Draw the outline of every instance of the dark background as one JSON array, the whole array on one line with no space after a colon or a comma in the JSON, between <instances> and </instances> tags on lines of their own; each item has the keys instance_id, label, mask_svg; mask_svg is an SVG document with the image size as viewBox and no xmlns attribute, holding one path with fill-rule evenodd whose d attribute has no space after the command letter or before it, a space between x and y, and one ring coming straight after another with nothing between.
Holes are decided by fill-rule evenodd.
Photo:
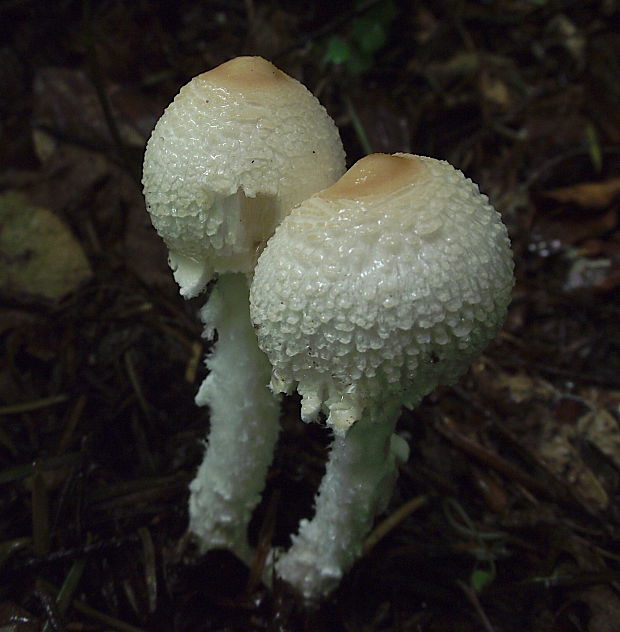
<instances>
[{"instance_id":1,"label":"dark background","mask_svg":"<svg viewBox=\"0 0 620 632\"><path fill-rule=\"evenodd\" d=\"M617 2L544 0L312 2L65 1L2 0L0 8L0 629L12 632L88 630L155 631L382 631L611 632L620 630L620 502L620 385L618 285L620 281L620 40ZM188 484L201 457L209 414L193 406L193 396L204 375L197 300L182 301L167 267L165 249L150 226L139 184L144 143L164 107L191 77L239 54L261 54L308 86L337 120L350 164L369 151L410 151L449 160L477 182L502 214L513 239L517 282L505 330L456 387L440 389L401 419L399 430L412 447L387 515L407 510L345 578L339 590L318 609L309 612L281 585L268 592L258 581L260 558L249 572L226 552L198 556L186 538ZM322 428L298 422L298 401L290 397L283 413L284 430L265 494L252 525L252 537L263 554L272 542L283 546L301 517L309 514L329 439Z\"/></svg>"}]
</instances>

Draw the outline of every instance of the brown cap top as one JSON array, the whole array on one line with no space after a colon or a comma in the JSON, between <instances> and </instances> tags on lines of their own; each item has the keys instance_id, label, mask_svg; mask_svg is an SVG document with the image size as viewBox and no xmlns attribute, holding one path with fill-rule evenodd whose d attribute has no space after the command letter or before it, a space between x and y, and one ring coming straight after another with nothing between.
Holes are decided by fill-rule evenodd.
<instances>
[{"instance_id":1,"label":"brown cap top","mask_svg":"<svg viewBox=\"0 0 620 632\"><path fill-rule=\"evenodd\" d=\"M270 62L259 56L241 56L230 60L199 76L202 78L237 91L243 91L248 89L267 90L288 81L295 81L290 77L278 69Z\"/></svg>"},{"instance_id":2,"label":"brown cap top","mask_svg":"<svg viewBox=\"0 0 620 632\"><path fill-rule=\"evenodd\" d=\"M399 154L390 155L388 154L377 153L366 156L354 164L335 184L316 195L324 200L353 199L374 195L386 195L409 184L425 170L424 164L418 156Z\"/></svg>"},{"instance_id":3,"label":"brown cap top","mask_svg":"<svg viewBox=\"0 0 620 632\"><path fill-rule=\"evenodd\" d=\"M143 179L145 197L153 223L171 251L170 259L183 294L190 297L202 290L205 280L226 272L251 273L259 254L257 250L271 235L276 225L301 201L335 182L345 169L344 151L335 125L317 99L301 84L260 57L239 57L194 78L182 88L156 125L145 151Z\"/></svg>"}]
</instances>

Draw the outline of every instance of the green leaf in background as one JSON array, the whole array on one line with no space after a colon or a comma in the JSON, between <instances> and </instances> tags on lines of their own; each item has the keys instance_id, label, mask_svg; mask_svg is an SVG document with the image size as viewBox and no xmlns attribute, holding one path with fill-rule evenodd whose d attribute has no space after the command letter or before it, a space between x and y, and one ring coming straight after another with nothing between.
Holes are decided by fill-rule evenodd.
<instances>
[{"instance_id":1,"label":"green leaf in background","mask_svg":"<svg viewBox=\"0 0 620 632\"><path fill-rule=\"evenodd\" d=\"M324 60L327 62L335 64L341 64L349 61L351 57L351 46L345 39L338 35L334 35L328 40Z\"/></svg>"},{"instance_id":2,"label":"green leaf in background","mask_svg":"<svg viewBox=\"0 0 620 632\"><path fill-rule=\"evenodd\" d=\"M477 569L472 572L470 578L471 585L476 592L476 594L480 592L493 581L494 577L494 573L489 571Z\"/></svg>"},{"instance_id":3,"label":"green leaf in background","mask_svg":"<svg viewBox=\"0 0 620 632\"><path fill-rule=\"evenodd\" d=\"M396 15L395 3L391 0L384 0L375 4L350 22L344 34L335 34L328 39L325 45L325 53L323 58L325 62L345 66L347 71L352 75L360 75L372 68L375 62L374 55L387 43L389 28Z\"/></svg>"},{"instance_id":4,"label":"green leaf in background","mask_svg":"<svg viewBox=\"0 0 620 632\"><path fill-rule=\"evenodd\" d=\"M354 21L352 25L352 39L359 47L363 51L371 54L379 50L385 43L387 39L387 35L384 26L374 21L367 17L363 17Z\"/></svg>"}]
</instances>

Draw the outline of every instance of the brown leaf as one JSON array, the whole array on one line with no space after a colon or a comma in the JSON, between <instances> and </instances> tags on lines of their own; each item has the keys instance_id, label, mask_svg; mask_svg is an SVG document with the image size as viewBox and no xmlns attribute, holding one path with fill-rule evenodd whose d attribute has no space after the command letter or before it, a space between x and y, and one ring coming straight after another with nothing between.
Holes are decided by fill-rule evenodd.
<instances>
[{"instance_id":1,"label":"brown leaf","mask_svg":"<svg viewBox=\"0 0 620 632\"><path fill-rule=\"evenodd\" d=\"M33 206L20 194L10 192L0 196L0 290L9 293L14 293L54 300L60 299L76 289L92 275L90 265L79 243L67 227L49 209Z\"/></svg>"},{"instance_id":2,"label":"brown leaf","mask_svg":"<svg viewBox=\"0 0 620 632\"><path fill-rule=\"evenodd\" d=\"M602 182L596 182L582 183L571 186L554 189L547 192L543 195L561 203L572 203L584 208L598 209L607 207L620 193L620 177L616 177Z\"/></svg>"},{"instance_id":3,"label":"brown leaf","mask_svg":"<svg viewBox=\"0 0 620 632\"><path fill-rule=\"evenodd\" d=\"M571 433L566 431L566 427L558 428L551 422L537 447L538 454L551 470L560 478L564 479L571 488L576 496L586 505L595 510L603 510L609 505L609 496L595 474L586 464L571 440Z\"/></svg>"},{"instance_id":4,"label":"brown leaf","mask_svg":"<svg viewBox=\"0 0 620 632\"><path fill-rule=\"evenodd\" d=\"M608 410L596 408L596 409L580 418L577 425L577 432L582 433L587 437L589 441L593 444L615 464L620 471L620 427L615 417Z\"/></svg>"},{"instance_id":5,"label":"brown leaf","mask_svg":"<svg viewBox=\"0 0 620 632\"><path fill-rule=\"evenodd\" d=\"M37 136L38 152L43 152L42 159L48 157L50 147L53 148L55 138L59 136L74 142L83 143L93 147L110 147L114 145L109 123L104 113L102 102L91 80L83 71L64 68L52 68L39 69L34 81L34 114L35 128L54 131L53 138ZM161 112L161 107L146 99L137 92L120 85L108 82L104 85L105 97L108 102L113 120L124 143L139 147L143 146Z\"/></svg>"},{"instance_id":6,"label":"brown leaf","mask_svg":"<svg viewBox=\"0 0 620 632\"><path fill-rule=\"evenodd\" d=\"M618 220L618 214L616 209L612 207L606 212L601 213L590 210L586 213L561 212L552 217L544 216L539 217L535 226L534 234L539 236L547 245L546 249L552 252L560 250L563 245L574 245L586 239L605 235L616 227Z\"/></svg>"}]
</instances>

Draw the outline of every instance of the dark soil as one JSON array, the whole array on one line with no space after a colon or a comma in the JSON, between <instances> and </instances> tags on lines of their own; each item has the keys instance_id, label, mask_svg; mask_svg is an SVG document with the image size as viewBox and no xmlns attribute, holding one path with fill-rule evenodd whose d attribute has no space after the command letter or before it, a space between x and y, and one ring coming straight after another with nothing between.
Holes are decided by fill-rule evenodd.
<instances>
[{"instance_id":1,"label":"dark soil","mask_svg":"<svg viewBox=\"0 0 620 632\"><path fill-rule=\"evenodd\" d=\"M6 243L0 253L0 631L5 632L121 631L496 632L612 632L620 630L620 222L620 19L616 0L452 0L408 2L190 1L0 0L0 192L64 231L85 263L76 278L60 269L62 285L53 296L45 276L18 277ZM412 447L386 518L408 504L409 512L355 566L329 600L311 612L282 584L268 590L228 552L198 555L186 535L188 485L199 462L209 414L192 403L205 371L197 310L205 298L184 303L168 270L165 249L149 223L139 184L144 143L164 107L191 77L239 54L261 54L307 85L329 110L341 130L350 165L368 151L410 151L449 160L476 181L502 213L514 245L517 282L505 330L456 387L440 389L401 419L399 430ZM329 441L323 427L302 425L295 397L284 408L284 430L262 503L251 528L261 553L272 543L285 546L300 517L309 514Z\"/></svg>"}]
</instances>

